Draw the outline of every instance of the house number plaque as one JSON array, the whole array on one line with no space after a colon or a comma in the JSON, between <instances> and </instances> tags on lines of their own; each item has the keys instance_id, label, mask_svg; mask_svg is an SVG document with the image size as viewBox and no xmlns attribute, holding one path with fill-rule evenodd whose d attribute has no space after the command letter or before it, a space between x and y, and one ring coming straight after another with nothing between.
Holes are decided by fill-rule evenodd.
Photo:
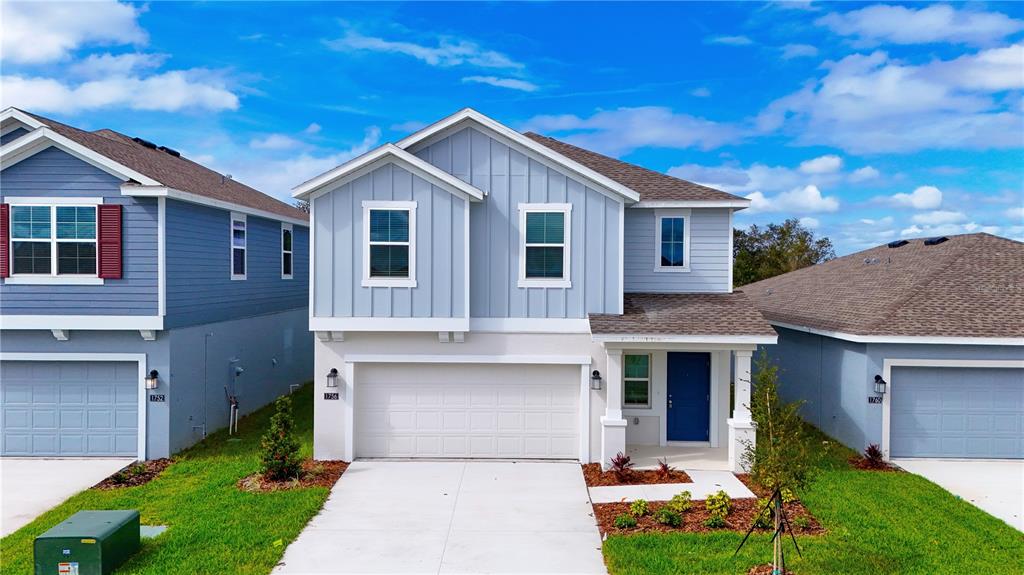
<instances>
[{"instance_id":1,"label":"house number plaque","mask_svg":"<svg viewBox=\"0 0 1024 575\"><path fill-rule=\"evenodd\" d=\"M871 404L881 404L883 399L882 397L878 396L869 396L868 399L868 403Z\"/></svg>"},{"instance_id":2,"label":"house number plaque","mask_svg":"<svg viewBox=\"0 0 1024 575\"><path fill-rule=\"evenodd\" d=\"M324 395L324 399L327 400L339 400L339 393L337 392L325 392Z\"/></svg>"},{"instance_id":3,"label":"house number plaque","mask_svg":"<svg viewBox=\"0 0 1024 575\"><path fill-rule=\"evenodd\" d=\"M166 401L165 394L152 394L150 395L149 396L149 401L152 402L164 402Z\"/></svg>"}]
</instances>

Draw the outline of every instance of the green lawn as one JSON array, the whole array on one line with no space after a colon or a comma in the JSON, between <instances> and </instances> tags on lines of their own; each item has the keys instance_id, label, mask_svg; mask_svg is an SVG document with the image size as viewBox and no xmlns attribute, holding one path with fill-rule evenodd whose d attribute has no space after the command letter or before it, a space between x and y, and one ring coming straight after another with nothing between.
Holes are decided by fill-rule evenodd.
<instances>
[{"instance_id":1,"label":"green lawn","mask_svg":"<svg viewBox=\"0 0 1024 575\"><path fill-rule=\"evenodd\" d=\"M844 464L848 452L836 452L802 500L829 532L823 536L798 538L804 557L800 560L787 540L787 566L800 575L829 574L869 575L892 574L1018 574L1024 572L1024 535L930 482L913 474L857 471ZM771 553L767 535L754 536L736 558L731 557L742 537L733 533L709 534L657 534L609 537L603 548L610 573L614 575L683 574L745 574L752 566L769 562Z\"/></svg>"},{"instance_id":2,"label":"green lawn","mask_svg":"<svg viewBox=\"0 0 1024 575\"><path fill-rule=\"evenodd\" d=\"M246 493L236 489L236 481L258 470L259 438L267 426L273 406L269 406L241 420L239 441L229 440L225 432L219 432L179 455L178 460L157 479L143 486L108 491L88 490L75 496L14 533L0 540L0 565L4 574L33 573L32 544L34 537L76 512L85 509L139 509L144 524L168 525L169 529L158 538L144 542L141 551L116 573L179 574L267 574L280 559L285 548L320 509L328 494L327 488L300 489L271 493ZM293 396L297 429L305 456L312 454L312 386L307 385Z\"/></svg>"}]
</instances>

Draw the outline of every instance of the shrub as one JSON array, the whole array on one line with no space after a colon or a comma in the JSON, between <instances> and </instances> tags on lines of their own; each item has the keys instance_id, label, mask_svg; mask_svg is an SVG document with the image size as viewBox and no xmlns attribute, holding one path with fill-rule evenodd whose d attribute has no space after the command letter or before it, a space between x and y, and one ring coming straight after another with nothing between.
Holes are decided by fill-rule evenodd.
<instances>
[{"instance_id":1,"label":"shrub","mask_svg":"<svg viewBox=\"0 0 1024 575\"><path fill-rule=\"evenodd\" d=\"M791 489L784 487L780 489L780 493L783 503L790 503L798 501L798 499L795 494Z\"/></svg>"},{"instance_id":2,"label":"shrub","mask_svg":"<svg viewBox=\"0 0 1024 575\"><path fill-rule=\"evenodd\" d=\"M682 523L682 518L680 514L671 510L667 507L661 507L655 514L655 519L658 523L673 527L677 527Z\"/></svg>"},{"instance_id":3,"label":"shrub","mask_svg":"<svg viewBox=\"0 0 1024 575\"><path fill-rule=\"evenodd\" d=\"M800 515L792 519L792 523L801 530L805 530L810 528L810 521L806 516Z\"/></svg>"},{"instance_id":4,"label":"shrub","mask_svg":"<svg viewBox=\"0 0 1024 575\"><path fill-rule=\"evenodd\" d=\"M294 422L292 411L291 399L285 395L276 400L275 406L276 412L271 418L270 427L261 440L261 471L265 478L276 481L281 481L297 477L301 471L301 463L299 455L299 443L294 433Z\"/></svg>"},{"instance_id":5,"label":"shrub","mask_svg":"<svg viewBox=\"0 0 1024 575\"><path fill-rule=\"evenodd\" d=\"M723 489L716 493L708 496L705 501L706 508L711 516L723 519L728 515L731 509L731 499Z\"/></svg>"},{"instance_id":6,"label":"shrub","mask_svg":"<svg viewBox=\"0 0 1024 575\"><path fill-rule=\"evenodd\" d=\"M614 520L614 526L619 529L628 529L633 528L637 526L637 521L632 515L626 514L619 514Z\"/></svg>"},{"instance_id":7,"label":"shrub","mask_svg":"<svg viewBox=\"0 0 1024 575\"><path fill-rule=\"evenodd\" d=\"M683 491L673 497L666 505L666 508L676 513L681 514L690 509L692 504L691 497L691 493L688 491Z\"/></svg>"},{"instance_id":8,"label":"shrub","mask_svg":"<svg viewBox=\"0 0 1024 575\"><path fill-rule=\"evenodd\" d=\"M773 512L771 509L771 500L767 498L761 498L757 500L756 512L757 514L754 521L754 527L762 529L770 529L773 525ZM769 511L765 512L766 508Z\"/></svg>"},{"instance_id":9,"label":"shrub","mask_svg":"<svg viewBox=\"0 0 1024 575\"><path fill-rule=\"evenodd\" d=\"M657 475L661 478L666 480L670 478L672 474L676 469L667 463L667 458L659 460L658 461Z\"/></svg>"},{"instance_id":10,"label":"shrub","mask_svg":"<svg viewBox=\"0 0 1024 575\"><path fill-rule=\"evenodd\" d=\"M703 526L710 528L722 528L726 526L724 518L714 515L712 515L703 521Z\"/></svg>"},{"instance_id":11,"label":"shrub","mask_svg":"<svg viewBox=\"0 0 1024 575\"><path fill-rule=\"evenodd\" d=\"M631 503L629 511L630 515L637 518L647 515L650 513L649 505L647 501L643 499L637 499Z\"/></svg>"},{"instance_id":12,"label":"shrub","mask_svg":"<svg viewBox=\"0 0 1024 575\"><path fill-rule=\"evenodd\" d=\"M619 481L622 482L626 481L632 473L632 467L635 465L631 462L631 458L620 451L615 457L610 460L613 473L614 473Z\"/></svg>"},{"instance_id":13,"label":"shrub","mask_svg":"<svg viewBox=\"0 0 1024 575\"><path fill-rule=\"evenodd\" d=\"M882 469L886 467L886 463L884 460L882 451L878 444L869 444L863 454L864 462L864 466L871 469Z\"/></svg>"}]
</instances>

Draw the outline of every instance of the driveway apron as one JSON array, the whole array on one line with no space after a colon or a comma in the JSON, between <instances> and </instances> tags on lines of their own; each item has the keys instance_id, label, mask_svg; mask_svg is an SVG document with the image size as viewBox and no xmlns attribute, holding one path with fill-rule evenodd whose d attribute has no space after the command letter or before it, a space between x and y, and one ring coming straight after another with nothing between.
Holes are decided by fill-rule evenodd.
<instances>
[{"instance_id":1,"label":"driveway apron","mask_svg":"<svg viewBox=\"0 0 1024 575\"><path fill-rule=\"evenodd\" d=\"M908 471L922 476L1019 530L1024 531L1024 460L992 460L912 459L894 459L896 464Z\"/></svg>"}]
</instances>

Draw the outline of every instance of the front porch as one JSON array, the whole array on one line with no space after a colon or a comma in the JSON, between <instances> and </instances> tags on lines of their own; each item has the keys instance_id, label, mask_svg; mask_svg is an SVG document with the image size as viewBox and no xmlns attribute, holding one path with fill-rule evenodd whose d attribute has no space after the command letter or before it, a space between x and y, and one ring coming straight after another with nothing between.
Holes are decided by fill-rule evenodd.
<instances>
[{"instance_id":1,"label":"front porch","mask_svg":"<svg viewBox=\"0 0 1024 575\"><path fill-rule=\"evenodd\" d=\"M661 446L643 445L633 445L627 444L625 453L630 457L636 469L640 470L657 469L660 460L667 460L669 465L676 469L685 470L714 471L730 471L728 448L724 446L716 447Z\"/></svg>"}]
</instances>

